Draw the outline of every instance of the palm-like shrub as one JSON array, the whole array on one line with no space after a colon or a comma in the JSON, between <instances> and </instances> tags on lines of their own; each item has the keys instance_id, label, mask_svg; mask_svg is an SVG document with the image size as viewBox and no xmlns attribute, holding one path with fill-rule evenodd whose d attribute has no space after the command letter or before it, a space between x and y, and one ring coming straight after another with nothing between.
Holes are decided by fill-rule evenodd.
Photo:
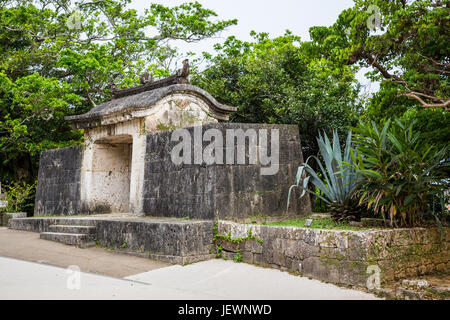
<instances>
[{"instance_id":1,"label":"palm-like shrub","mask_svg":"<svg viewBox=\"0 0 450 320\"><path fill-rule=\"evenodd\" d=\"M323 164L317 157L313 156L309 157L303 166L299 166L296 178L296 184L289 189L288 200L288 208L292 190L296 188L303 190L301 197L308 193L314 194L328 204L333 218L338 221L349 220L360 220L361 209L356 202L351 199L360 177L352 166L353 162L351 155L352 135L351 130L348 134L344 151L342 152L337 131L333 133L333 142L331 143L328 137L325 133L317 139L321 157L323 160ZM320 174L316 172L308 163L313 160L316 161L320 170ZM321 195L307 187L311 183L321 191Z\"/></svg>"},{"instance_id":2,"label":"palm-like shrub","mask_svg":"<svg viewBox=\"0 0 450 320\"><path fill-rule=\"evenodd\" d=\"M353 168L364 177L356 193L361 203L373 209L375 213L381 213L384 219L387 215L393 225L413 226L417 216L432 211L431 205L448 187L448 178L443 167L448 167L449 160L448 146L440 150L433 146L429 146L421 136L419 132L414 132L414 122L408 123L395 119L395 121L388 121L380 128L373 122L369 124L360 123L355 130L354 140L359 154L352 153Z\"/></svg>"}]
</instances>

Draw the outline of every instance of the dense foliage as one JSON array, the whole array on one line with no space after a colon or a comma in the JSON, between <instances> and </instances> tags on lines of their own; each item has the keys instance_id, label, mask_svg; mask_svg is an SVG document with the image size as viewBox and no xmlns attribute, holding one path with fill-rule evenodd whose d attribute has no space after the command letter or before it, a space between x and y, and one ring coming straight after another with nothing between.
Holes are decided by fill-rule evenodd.
<instances>
[{"instance_id":1,"label":"dense foliage","mask_svg":"<svg viewBox=\"0 0 450 320\"><path fill-rule=\"evenodd\" d=\"M7 187L5 191L7 202L6 212L24 212L31 213L33 212L35 191L37 181L31 184L24 182L15 182Z\"/></svg>"},{"instance_id":2,"label":"dense foliage","mask_svg":"<svg viewBox=\"0 0 450 320\"><path fill-rule=\"evenodd\" d=\"M3 183L13 180L33 181L37 175L37 164L40 152L44 150L72 145L82 142L81 132L71 129L64 116L82 113L111 97L111 89L115 87L126 87L137 83L142 72L146 70L156 77L167 75L179 53L171 45L171 40L198 41L211 36L237 22L233 20L227 21L213 20L216 14L197 3L190 3L171 8L152 3L142 16L128 7L130 0L73 1L67 0L1 0L0 5L0 176Z\"/></svg>"},{"instance_id":3,"label":"dense foliage","mask_svg":"<svg viewBox=\"0 0 450 320\"><path fill-rule=\"evenodd\" d=\"M329 27L319 26L310 28L310 41L303 41L288 31L284 36L270 38L268 34L252 32L253 40L247 43L231 36L222 44L216 45L214 54L205 53L206 68L193 67L192 83L205 89L221 102L239 108L231 117L231 122L298 124L305 158L318 155L318 161L310 164L310 173L317 172L316 194L330 204L337 203L348 205L348 191L343 199L326 195L335 187L332 178L340 175L341 163L324 151L326 133L336 132L341 138L361 119L372 124L359 124L355 137L362 155L355 159L354 169L363 177L359 194L362 203L404 225L412 225L417 214L432 212L450 171L445 163L449 160L450 122L449 48L450 44L450 0L355 0L355 5L341 13L335 23ZM20 193L31 195L19 206L26 207L31 203L40 151L82 143L82 131L72 129L63 117L82 113L111 98L112 89L133 86L139 82L139 77L145 70L156 78L167 76L179 66L175 64L186 56L173 47L173 40L193 42L208 38L234 24L237 20L218 20L215 13L196 3L187 3L171 8L158 4L150 4L142 15L129 7L131 0L0 0L0 181L10 186L11 199L21 199ZM362 67L371 68L368 77L380 83L380 89L362 102L355 74ZM320 163L331 159L331 168L321 168ZM330 143L332 152L338 151L338 146ZM324 139L317 139L318 132L324 132ZM385 120L394 117L399 119L391 123ZM349 184L343 184L337 191L346 189Z\"/></svg>"},{"instance_id":4,"label":"dense foliage","mask_svg":"<svg viewBox=\"0 0 450 320\"><path fill-rule=\"evenodd\" d=\"M228 38L223 45L216 45L216 56L206 55L210 65L206 70L193 77L192 81L209 92L221 102L238 107L238 112L232 115L231 121L236 122L295 124L299 126L302 145L305 156L318 155L319 149L316 138L317 132L322 131L330 133L334 130L338 130L340 134L345 135L349 126L356 123L359 112L358 96L359 88L351 68L345 66L338 69L328 68L327 63L309 50L305 50L299 37L293 35L288 32L285 36L271 39L264 33L259 34L253 33L254 42L244 42L232 37Z\"/></svg>"},{"instance_id":5,"label":"dense foliage","mask_svg":"<svg viewBox=\"0 0 450 320\"><path fill-rule=\"evenodd\" d=\"M369 68L368 78L380 82L380 89L367 99L364 118L380 123L389 118L397 117L403 120L417 120L416 127L429 142L441 148L450 141L450 113L448 112L450 100L450 86L449 82L450 64L449 50L450 44L450 0L439 1L369 0L355 0L355 6L343 11L335 23L329 27L314 27L310 29L312 41L312 50L327 60L330 65L349 65Z\"/></svg>"},{"instance_id":6,"label":"dense foliage","mask_svg":"<svg viewBox=\"0 0 450 320\"><path fill-rule=\"evenodd\" d=\"M389 119L382 127L373 122L369 124L360 123L355 130L355 141L358 154L352 152L352 164L357 173L364 177L360 182L357 193L358 200L369 208L373 208L375 213L380 213L385 217L389 217L393 224L405 226L414 226L417 218L436 213L433 204L444 197L444 193L449 187L448 177L443 169L449 166L449 150L448 145L441 149L429 144L427 140L415 127L415 121L409 122L396 119L392 123Z\"/></svg>"},{"instance_id":7,"label":"dense foliage","mask_svg":"<svg viewBox=\"0 0 450 320\"><path fill-rule=\"evenodd\" d=\"M320 48L320 53L332 62L339 65L358 65L371 68L370 78L383 81L383 91L389 95L390 104L395 100L408 104L411 98L416 105L428 108L437 108L450 109L450 85L449 81L450 63L448 54L450 45L450 2L446 0L420 0L416 1L396 0L391 1L379 0L355 0L355 6L342 12L335 24L330 27L317 27L311 28L314 41Z\"/></svg>"}]
</instances>

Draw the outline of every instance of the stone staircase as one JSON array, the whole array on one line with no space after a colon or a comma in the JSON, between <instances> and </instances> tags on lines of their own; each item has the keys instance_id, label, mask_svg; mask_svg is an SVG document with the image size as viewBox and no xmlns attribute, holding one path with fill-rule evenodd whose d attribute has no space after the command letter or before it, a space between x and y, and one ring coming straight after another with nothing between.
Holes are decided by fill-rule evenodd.
<instances>
[{"instance_id":1,"label":"stone staircase","mask_svg":"<svg viewBox=\"0 0 450 320\"><path fill-rule=\"evenodd\" d=\"M94 241L96 231L95 222L90 220L82 219L60 219L54 224L49 226L48 229L50 231L40 233L40 238L46 240L58 242L83 248L91 247L96 245Z\"/></svg>"}]
</instances>

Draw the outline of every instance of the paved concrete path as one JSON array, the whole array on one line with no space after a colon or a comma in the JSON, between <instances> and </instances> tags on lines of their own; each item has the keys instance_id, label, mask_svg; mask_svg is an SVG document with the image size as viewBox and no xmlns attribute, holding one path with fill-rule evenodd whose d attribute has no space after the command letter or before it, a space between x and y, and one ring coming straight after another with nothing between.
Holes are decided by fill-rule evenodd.
<instances>
[{"instance_id":1,"label":"paved concrete path","mask_svg":"<svg viewBox=\"0 0 450 320\"><path fill-rule=\"evenodd\" d=\"M207 261L186 266L173 266L152 271L145 273L127 277L125 279L147 283L158 286L207 295L213 300L217 295L225 299L290 300L301 300L324 299L330 300L341 299L363 300L376 298L372 295L361 291L345 289L334 285L294 275L274 269L264 268L244 263L236 263L232 261L216 260Z\"/></svg>"},{"instance_id":2,"label":"paved concrete path","mask_svg":"<svg viewBox=\"0 0 450 320\"><path fill-rule=\"evenodd\" d=\"M81 249L40 239L37 233L0 229L0 257L0 285L0 299L154 299L167 300L171 299L188 300L208 299L215 300L229 300L254 299L261 300L296 299L376 299L373 295L359 291L346 289L272 269L267 269L246 264L220 260L214 260L183 266L176 265L172 266L146 259L114 253L100 248ZM71 265L78 265L82 271L79 278L80 288L71 290L70 285L77 287L77 275L66 268ZM7 254L17 259L3 257ZM42 263L22 261L26 259ZM95 274L86 271L100 273Z\"/></svg>"},{"instance_id":3,"label":"paved concrete path","mask_svg":"<svg viewBox=\"0 0 450 320\"><path fill-rule=\"evenodd\" d=\"M23 260L37 262L65 268L71 265L78 265L81 271L106 275L119 278L160 268L170 266L171 264L118 253L97 247L84 249L55 242L40 239L37 233L0 228L0 256L15 258Z\"/></svg>"},{"instance_id":4,"label":"paved concrete path","mask_svg":"<svg viewBox=\"0 0 450 320\"><path fill-rule=\"evenodd\" d=\"M47 265L8 258L0 257L0 300L17 299L144 299L167 300L239 300L244 299L271 300L350 299L355 300L376 299L373 295L358 291L340 288L330 284L325 284L318 281L295 276L276 270L260 268L242 263L235 263L231 261L212 260L183 267L179 266L168 267L121 279L81 272L78 279L76 274L67 269Z\"/></svg>"}]
</instances>

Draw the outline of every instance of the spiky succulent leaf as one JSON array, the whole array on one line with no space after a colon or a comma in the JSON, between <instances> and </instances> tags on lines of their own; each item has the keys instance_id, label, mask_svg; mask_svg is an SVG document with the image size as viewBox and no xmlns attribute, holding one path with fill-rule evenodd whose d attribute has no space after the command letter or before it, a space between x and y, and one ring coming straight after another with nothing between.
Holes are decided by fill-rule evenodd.
<instances>
[{"instance_id":1,"label":"spiky succulent leaf","mask_svg":"<svg viewBox=\"0 0 450 320\"><path fill-rule=\"evenodd\" d=\"M313 156L308 158L304 165L300 166L296 178L296 184L292 186L289 191L287 208L289 208L289 202L292 190L298 188L303 190L301 197L308 193L314 194L329 204L347 204L354 191L357 184L362 176L356 172L352 165L360 155L351 147L352 143L352 132L349 130L343 154L336 130L333 134L332 144L326 133L320 134L317 140L322 161ZM321 178L313 169L309 164L310 161L316 161L320 170ZM309 183L315 186L323 193L323 197L319 195L314 191L308 188Z\"/></svg>"}]
</instances>

